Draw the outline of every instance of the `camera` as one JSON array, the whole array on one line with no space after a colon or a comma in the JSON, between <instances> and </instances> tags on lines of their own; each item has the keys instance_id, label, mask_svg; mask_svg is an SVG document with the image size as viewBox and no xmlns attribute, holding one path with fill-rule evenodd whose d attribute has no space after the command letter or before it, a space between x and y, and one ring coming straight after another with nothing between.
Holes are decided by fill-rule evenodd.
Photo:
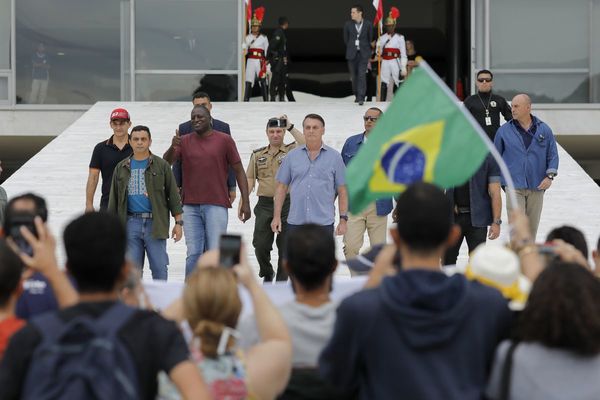
<instances>
[{"instance_id":1,"label":"camera","mask_svg":"<svg viewBox=\"0 0 600 400\"><path fill-rule=\"evenodd\" d=\"M271 128L275 127L282 128L286 128L287 126L287 119L284 119L272 118L270 119L269 119L267 124L267 128Z\"/></svg>"},{"instance_id":2,"label":"camera","mask_svg":"<svg viewBox=\"0 0 600 400\"><path fill-rule=\"evenodd\" d=\"M231 268L236 265L240 263L241 240L241 236L239 235L222 234L220 237L219 254L219 263L220 267L227 268Z\"/></svg>"},{"instance_id":3,"label":"camera","mask_svg":"<svg viewBox=\"0 0 600 400\"><path fill-rule=\"evenodd\" d=\"M6 236L12 238L12 239L21 251L29 255L33 255L33 250L25 238L21 233L21 227L23 226L27 228L33 235L38 236L34 221L35 217L33 213L22 211L15 212L12 212L7 215L6 228Z\"/></svg>"}]
</instances>

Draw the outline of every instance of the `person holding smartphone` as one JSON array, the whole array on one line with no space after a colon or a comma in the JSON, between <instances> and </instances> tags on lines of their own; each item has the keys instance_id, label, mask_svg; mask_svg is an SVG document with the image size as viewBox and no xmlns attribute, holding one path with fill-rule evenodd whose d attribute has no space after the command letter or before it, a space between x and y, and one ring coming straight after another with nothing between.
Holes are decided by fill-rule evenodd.
<instances>
[{"instance_id":1,"label":"person holding smartphone","mask_svg":"<svg viewBox=\"0 0 600 400\"><path fill-rule=\"evenodd\" d=\"M273 281L274 271L271 261L271 253L274 237L274 233L270 226L274 209L274 199L276 184L275 177L283 160L289 152L298 146L305 144L304 136L290 121L286 114L278 118L274 117L267 120L266 133L269 142L267 146L253 150L246 173L248 181L248 186L250 193L258 180L257 196L258 194L258 201L254 209L255 217L255 224L252 244L255 250L257 260L260 266L259 275L266 282ZM285 226L290 205L289 195L286 195L282 208L282 230L277 236L276 243L278 250L279 258L276 276L277 281L287 281L287 275L282 267L283 249L285 241ZM287 130L294 137L294 142L287 144L283 142Z\"/></svg>"}]
</instances>

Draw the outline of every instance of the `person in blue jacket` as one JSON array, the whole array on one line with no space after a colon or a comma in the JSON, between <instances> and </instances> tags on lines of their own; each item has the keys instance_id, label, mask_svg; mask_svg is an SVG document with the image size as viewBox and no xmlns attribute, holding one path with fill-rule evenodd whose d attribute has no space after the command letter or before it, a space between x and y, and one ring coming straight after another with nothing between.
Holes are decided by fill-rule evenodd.
<instances>
[{"instance_id":1,"label":"person in blue jacket","mask_svg":"<svg viewBox=\"0 0 600 400\"><path fill-rule=\"evenodd\" d=\"M474 281L468 281L463 274L448 276L440 269L440 260L447 248L456 242L460 229L450 221L451 206L443 191L432 184L420 182L412 185L399 197L397 204L397 228L391 232L396 245L383 248L367 284L375 287L363 290L344 299L338 308L333 333L319 360L319 373L337 388L343 388L362 399L461 400L482 400L495 350L499 342L508 336L513 317L507 302L499 291ZM392 263L398 249L402 258L402 270Z\"/></svg>"},{"instance_id":2,"label":"person in blue jacket","mask_svg":"<svg viewBox=\"0 0 600 400\"><path fill-rule=\"evenodd\" d=\"M369 237L370 247L385 243L387 234L387 215L392 211L393 205L392 198L378 200L370 204L365 210L358 214L349 214L348 227L343 239L344 246L343 248L344 254L347 260L355 258L359 253L363 245L365 230ZM376 107L372 107L367 109L363 117L364 125L364 132L349 137L344 144L341 153L344 163L346 167L358 152L362 144L366 142L370 133L383 113L382 110Z\"/></svg>"},{"instance_id":3,"label":"person in blue jacket","mask_svg":"<svg viewBox=\"0 0 600 400\"><path fill-rule=\"evenodd\" d=\"M543 203L544 192L549 189L558 171L559 160L556 141L550 127L539 119L531 114L531 98L525 94L518 94L513 98L511 111L513 119L501 126L496 133L494 143L506 164L514 182L518 206L523 210L529 219L531 232L534 240L538 229ZM514 207L507 195L507 211ZM503 178L503 185L507 184Z\"/></svg>"}]
</instances>

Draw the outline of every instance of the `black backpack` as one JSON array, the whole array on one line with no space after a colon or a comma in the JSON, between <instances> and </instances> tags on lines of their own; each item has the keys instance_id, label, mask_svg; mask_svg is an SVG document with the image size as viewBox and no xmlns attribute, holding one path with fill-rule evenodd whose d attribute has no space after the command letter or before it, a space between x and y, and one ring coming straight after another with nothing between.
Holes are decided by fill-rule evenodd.
<instances>
[{"instance_id":1,"label":"black backpack","mask_svg":"<svg viewBox=\"0 0 600 400\"><path fill-rule=\"evenodd\" d=\"M118 302L96 319L86 315L77 317L67 322L58 317L57 313L48 313L33 319L31 323L35 325L42 335L42 341L33 354L23 390L23 399L47 400L62 399L90 399L105 400L138 399L138 374L129 351L119 339L116 334L134 313L135 309Z\"/></svg>"}]
</instances>

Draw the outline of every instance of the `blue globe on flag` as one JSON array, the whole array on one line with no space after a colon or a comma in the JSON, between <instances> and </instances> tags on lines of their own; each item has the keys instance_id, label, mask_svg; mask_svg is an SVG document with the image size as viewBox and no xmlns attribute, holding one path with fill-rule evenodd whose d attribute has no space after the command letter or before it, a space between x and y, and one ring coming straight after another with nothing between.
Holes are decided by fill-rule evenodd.
<instances>
[{"instance_id":1,"label":"blue globe on flag","mask_svg":"<svg viewBox=\"0 0 600 400\"><path fill-rule=\"evenodd\" d=\"M426 157L424 152L413 144L408 142L395 142L384 153L380 161L382 169L391 183L407 185L418 181L422 181L425 173L426 161Z\"/></svg>"}]
</instances>

